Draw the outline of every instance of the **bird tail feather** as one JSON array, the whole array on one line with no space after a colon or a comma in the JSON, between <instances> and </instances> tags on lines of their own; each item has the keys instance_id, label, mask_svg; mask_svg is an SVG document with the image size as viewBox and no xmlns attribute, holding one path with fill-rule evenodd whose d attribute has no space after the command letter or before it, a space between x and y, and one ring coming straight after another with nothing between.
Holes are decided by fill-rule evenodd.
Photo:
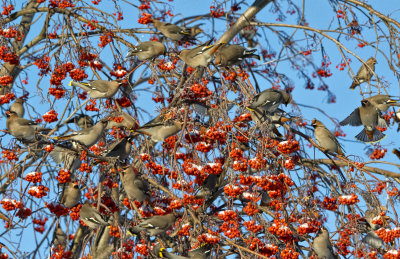
<instances>
[{"instance_id":1,"label":"bird tail feather","mask_svg":"<svg viewBox=\"0 0 400 259\"><path fill-rule=\"evenodd\" d=\"M367 132L364 128L359 134L355 136L356 139L363 142L371 143L379 141L383 139L386 135L376 129L372 132Z\"/></svg>"}]
</instances>

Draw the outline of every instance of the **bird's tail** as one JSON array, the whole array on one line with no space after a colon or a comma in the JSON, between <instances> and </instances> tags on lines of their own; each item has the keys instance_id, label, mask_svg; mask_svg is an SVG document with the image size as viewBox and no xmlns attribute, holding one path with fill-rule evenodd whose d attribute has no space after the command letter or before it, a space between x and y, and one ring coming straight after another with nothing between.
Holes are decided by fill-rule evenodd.
<instances>
[{"instance_id":1,"label":"bird's tail","mask_svg":"<svg viewBox=\"0 0 400 259\"><path fill-rule=\"evenodd\" d=\"M245 50L244 53L244 57L247 58L253 58L257 59L261 61L261 56L256 54L253 54L258 50L254 49L251 49L253 50Z\"/></svg>"},{"instance_id":2,"label":"bird's tail","mask_svg":"<svg viewBox=\"0 0 400 259\"><path fill-rule=\"evenodd\" d=\"M375 129L372 131L366 131L364 128L359 134L355 136L356 139L363 142L370 143L376 142L382 140L386 135L379 131L380 130Z\"/></svg>"}]
</instances>

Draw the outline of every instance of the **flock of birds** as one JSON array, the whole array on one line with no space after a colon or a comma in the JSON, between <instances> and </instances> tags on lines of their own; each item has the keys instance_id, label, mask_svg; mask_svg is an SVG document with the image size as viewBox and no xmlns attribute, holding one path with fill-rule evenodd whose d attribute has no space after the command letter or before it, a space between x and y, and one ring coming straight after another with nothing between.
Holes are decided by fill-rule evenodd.
<instances>
[{"instance_id":1,"label":"flock of birds","mask_svg":"<svg viewBox=\"0 0 400 259\"><path fill-rule=\"evenodd\" d=\"M113 112L95 124L90 116L83 115L77 116L67 121L75 123L82 129L73 133L55 137L57 144L50 154L54 161L63 165L67 170L75 171L82 165L77 151L80 145L89 147L97 143L101 138L106 130L115 127L124 128L135 132L134 134L148 134L153 142L160 142L182 130L183 122L178 120L170 119L163 113L141 127L137 127L136 120L126 112ZM355 109L340 125L363 126L363 130L355 137L359 140L365 142L375 142L381 140L385 135L376 128L386 128L387 124L380 113L387 111L390 106L398 106L397 100L388 95L376 95L361 101L361 106ZM239 45L213 44L208 43L191 49L184 49L178 55L186 64L194 68L207 66L214 59L215 64L223 67L227 67L239 64L246 58L261 58L253 51ZM292 102L291 94L283 90L276 90L271 88L263 91L254 97L246 108L250 111L251 116L256 124L274 121L276 117L282 117L283 111L278 107L282 104L287 105ZM31 143L38 139L37 133L51 131L30 120L24 118L24 100L18 99L10 106L7 116L6 126L9 134L26 143ZM176 212L162 216L159 215L143 219L135 226L129 229L130 233L137 235L144 232L151 236L163 235L175 222L179 215ZM149 199L149 184L134 171L129 165L121 174L121 181L125 192L132 201L142 202ZM121 80L108 81L104 80L95 80L87 83L71 82L70 85L81 88L88 93L91 98L112 98L117 92L122 83ZM336 138L321 121L314 119L312 124L317 142L320 147L327 151L343 155L343 149ZM174 41L188 39L202 31L199 27L185 28L153 19L154 26L166 37ZM152 60L167 52L165 46L161 41L144 41L130 51L129 56L135 56L139 61ZM110 221L105 220L99 211L86 201L80 211L80 217L88 227L94 229L104 225L109 225ZM329 234L326 229L322 227L313 242L313 250L319 258L336 258L329 240ZM133 136L129 136L114 143L104 156L109 157L115 157L122 161L129 158ZM70 209L81 201L81 192L77 182L71 182L65 188L61 197L61 202ZM353 90L357 85L371 80L376 60L371 57L359 70L351 87ZM374 211L366 215L366 219L369 225L367 234L364 240L374 248L383 248L383 243L374 231L377 226L371 222L378 212ZM187 257L174 254L160 247L159 256L173 259L184 258L207 258L211 247L205 246L189 252ZM124 121L117 122L111 118L122 116Z\"/></svg>"}]
</instances>

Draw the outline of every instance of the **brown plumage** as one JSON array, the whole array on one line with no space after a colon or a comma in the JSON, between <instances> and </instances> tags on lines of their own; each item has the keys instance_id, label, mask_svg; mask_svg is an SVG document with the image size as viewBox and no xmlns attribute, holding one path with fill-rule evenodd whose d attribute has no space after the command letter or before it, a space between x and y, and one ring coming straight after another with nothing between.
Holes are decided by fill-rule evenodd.
<instances>
[{"instance_id":1,"label":"brown plumage","mask_svg":"<svg viewBox=\"0 0 400 259\"><path fill-rule=\"evenodd\" d=\"M332 132L328 130L324 124L318 120L314 118L311 125L314 127L314 134L318 144L320 146L326 150L332 152L336 153L340 155L344 155L340 145L336 138L332 133Z\"/></svg>"},{"instance_id":2,"label":"brown plumage","mask_svg":"<svg viewBox=\"0 0 400 259\"><path fill-rule=\"evenodd\" d=\"M375 64L377 63L375 58L374 57L370 57L366 62L365 61L366 65L364 63L358 71L356 75L353 80L352 85L351 84L350 89L356 89L354 88L364 82L368 82L370 81L373 74L373 71L375 71Z\"/></svg>"},{"instance_id":3,"label":"brown plumage","mask_svg":"<svg viewBox=\"0 0 400 259\"><path fill-rule=\"evenodd\" d=\"M207 67L208 63L212 60L214 54L220 47L224 45L224 43L218 43L220 44L209 45L205 44L191 49L186 49L182 50L179 54L179 57L188 65L193 68L200 67Z\"/></svg>"},{"instance_id":4,"label":"brown plumage","mask_svg":"<svg viewBox=\"0 0 400 259\"><path fill-rule=\"evenodd\" d=\"M12 112L16 113L18 117L22 118L24 116L25 110L23 105L25 101L24 99L16 99L16 101L10 106L9 111Z\"/></svg>"},{"instance_id":5,"label":"brown plumage","mask_svg":"<svg viewBox=\"0 0 400 259\"><path fill-rule=\"evenodd\" d=\"M380 118L381 115L379 110L367 100L363 99L361 102L362 105L354 110L349 116L340 123L343 127L344 125L359 126L363 124L364 128L355 138L363 142L375 142L382 139L386 136L376 128L377 126L381 128L387 127L386 121Z\"/></svg>"},{"instance_id":6,"label":"brown plumage","mask_svg":"<svg viewBox=\"0 0 400 259\"><path fill-rule=\"evenodd\" d=\"M51 129L44 128L38 125L33 121L18 117L18 115L14 112L9 112L8 114L7 112L7 117L6 126L9 133L15 137L24 140L31 141L35 139L35 134L36 132L47 131Z\"/></svg>"},{"instance_id":7,"label":"brown plumage","mask_svg":"<svg viewBox=\"0 0 400 259\"><path fill-rule=\"evenodd\" d=\"M246 58L255 58L260 60L262 58L258 55L253 53L257 50L255 49L249 50L244 47L240 45L226 45L222 47L221 47L215 55L215 63L216 65L220 65L224 67L241 64L240 63Z\"/></svg>"},{"instance_id":8,"label":"brown plumage","mask_svg":"<svg viewBox=\"0 0 400 259\"><path fill-rule=\"evenodd\" d=\"M164 36L174 41L178 41L182 39L186 36L190 36L190 31L177 25L160 21L152 18L152 22L155 28L161 32Z\"/></svg>"}]
</instances>

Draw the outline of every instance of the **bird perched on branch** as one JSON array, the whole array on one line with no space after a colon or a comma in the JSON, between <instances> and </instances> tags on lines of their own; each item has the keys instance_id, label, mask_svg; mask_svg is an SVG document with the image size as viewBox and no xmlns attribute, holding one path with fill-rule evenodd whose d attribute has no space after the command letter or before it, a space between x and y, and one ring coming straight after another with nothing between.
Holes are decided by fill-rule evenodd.
<instances>
[{"instance_id":1,"label":"bird perched on branch","mask_svg":"<svg viewBox=\"0 0 400 259\"><path fill-rule=\"evenodd\" d=\"M72 86L79 87L81 88L88 93L90 97L94 99L105 98L111 98L115 95L122 83L122 80L107 81L105 80L93 80L95 81L90 81L87 83L82 83L71 81L69 85Z\"/></svg>"},{"instance_id":2,"label":"bird perched on branch","mask_svg":"<svg viewBox=\"0 0 400 259\"><path fill-rule=\"evenodd\" d=\"M77 114L72 118L65 123L73 123L79 127L79 128L83 129L92 127L94 123L92 118L90 116L83 114Z\"/></svg>"},{"instance_id":3,"label":"bird perched on branch","mask_svg":"<svg viewBox=\"0 0 400 259\"><path fill-rule=\"evenodd\" d=\"M381 115L379 110L367 100L365 99L361 101L362 105L354 110L349 116L339 124L343 126L348 124L352 126L359 126L363 124L364 128L355 138L363 142L375 142L382 139L386 136L376 128L377 126L381 128L386 128L387 126L386 121L379 119Z\"/></svg>"},{"instance_id":4,"label":"bird perched on branch","mask_svg":"<svg viewBox=\"0 0 400 259\"><path fill-rule=\"evenodd\" d=\"M134 130L138 127L138 123L132 116L127 113L123 111L119 112L118 111L114 111L107 116L108 123L106 127L108 129L112 129L113 127L120 128L125 128L128 130Z\"/></svg>"},{"instance_id":5,"label":"bird perched on branch","mask_svg":"<svg viewBox=\"0 0 400 259\"><path fill-rule=\"evenodd\" d=\"M64 206L68 208L72 208L73 207L79 203L81 196L81 194L79 186L77 182L70 182L64 189L64 190L61 196L60 203L64 205Z\"/></svg>"},{"instance_id":6,"label":"bird perched on branch","mask_svg":"<svg viewBox=\"0 0 400 259\"><path fill-rule=\"evenodd\" d=\"M356 86L357 86L364 82L368 82L370 81L374 71L375 71L375 65L377 62L375 58L374 57L370 57L365 63L367 64L364 64L361 66L353 80L352 84L349 88L354 90Z\"/></svg>"},{"instance_id":7,"label":"bird perched on branch","mask_svg":"<svg viewBox=\"0 0 400 259\"><path fill-rule=\"evenodd\" d=\"M314 128L314 134L317 141L318 145L328 151L339 154L340 155L344 155L340 144L332 132L328 130L324 124L318 120L314 118L311 124Z\"/></svg>"},{"instance_id":8,"label":"bird perched on branch","mask_svg":"<svg viewBox=\"0 0 400 259\"><path fill-rule=\"evenodd\" d=\"M325 227L321 227L313 241L313 242L312 246L314 251L318 258L323 259L339 259L338 255L334 253L331 243L329 239L329 233L328 231Z\"/></svg>"},{"instance_id":9,"label":"bird perched on branch","mask_svg":"<svg viewBox=\"0 0 400 259\"><path fill-rule=\"evenodd\" d=\"M31 141L35 139L35 133L40 132L47 131L51 130L50 129L39 126L36 122L22 118L21 118L14 112L9 112L5 115L7 116L6 126L9 133L16 138L21 139L27 141Z\"/></svg>"},{"instance_id":10,"label":"bird perched on branch","mask_svg":"<svg viewBox=\"0 0 400 259\"><path fill-rule=\"evenodd\" d=\"M286 106L292 101L292 97L291 94L285 91L281 90L276 90L272 88L269 88L254 96L249 106L247 106L247 109L252 110L258 109L263 112L266 113L274 113L278 108L280 104L284 104Z\"/></svg>"},{"instance_id":11,"label":"bird perched on branch","mask_svg":"<svg viewBox=\"0 0 400 259\"><path fill-rule=\"evenodd\" d=\"M375 249L381 249L383 248L385 244L381 238L376 234L375 230L379 229L381 227L372 221L379 220L383 220L384 222L390 218L387 216L382 216L380 215L380 211L376 208L372 209L368 209L365 213L365 220L367 221L368 225L367 229L367 233L366 236L361 240L364 242Z\"/></svg>"},{"instance_id":12,"label":"bird perched on branch","mask_svg":"<svg viewBox=\"0 0 400 259\"><path fill-rule=\"evenodd\" d=\"M56 137L53 139L60 140L73 140L78 142L88 147L89 147L95 144L101 137L107 124L107 119L103 119L93 126L89 128L83 129L81 130L68 135Z\"/></svg>"},{"instance_id":13,"label":"bird perched on branch","mask_svg":"<svg viewBox=\"0 0 400 259\"><path fill-rule=\"evenodd\" d=\"M178 54L181 59L188 65L193 68L200 67L207 67L208 63L213 59L214 54L219 48L225 44L226 43L221 43L210 45L208 45L212 42L208 42L208 43L202 45L191 49L184 49Z\"/></svg>"},{"instance_id":14,"label":"bird perched on branch","mask_svg":"<svg viewBox=\"0 0 400 259\"><path fill-rule=\"evenodd\" d=\"M175 222L176 220L176 215L173 213L169 213L171 214L153 216L149 218L144 219L138 223L137 227L141 228L151 236L153 236L165 233Z\"/></svg>"},{"instance_id":15,"label":"bird perched on branch","mask_svg":"<svg viewBox=\"0 0 400 259\"><path fill-rule=\"evenodd\" d=\"M131 166L130 166L124 170L122 178L122 184L126 193L131 200L136 201L142 202L145 200L149 200L149 196L148 193L149 187L148 183L144 180L137 176L137 174Z\"/></svg>"},{"instance_id":16,"label":"bird perched on branch","mask_svg":"<svg viewBox=\"0 0 400 259\"><path fill-rule=\"evenodd\" d=\"M109 147L109 148L106 154L105 153L105 157L118 157L118 159L122 161L126 160L129 156L131 151L133 136L128 136L116 141Z\"/></svg>"},{"instance_id":17,"label":"bird perched on branch","mask_svg":"<svg viewBox=\"0 0 400 259\"><path fill-rule=\"evenodd\" d=\"M80 212L80 216L83 222L90 228L94 229L100 226L107 226L110 224L104 220L102 216L96 209L92 207L88 201L85 201L84 205L81 207Z\"/></svg>"},{"instance_id":18,"label":"bird perched on branch","mask_svg":"<svg viewBox=\"0 0 400 259\"><path fill-rule=\"evenodd\" d=\"M135 130L135 132L148 135L151 136L152 141L157 142L161 142L165 140L167 138L174 135L179 132L182 128L184 123L177 120L167 118L169 114L160 114L154 119L148 122L142 126Z\"/></svg>"},{"instance_id":19,"label":"bird perched on branch","mask_svg":"<svg viewBox=\"0 0 400 259\"><path fill-rule=\"evenodd\" d=\"M177 25L160 21L152 18L152 22L155 28L161 32L164 36L174 41L178 41L183 39L183 38L191 35L190 29L188 32L187 28L183 28Z\"/></svg>"},{"instance_id":20,"label":"bird perched on branch","mask_svg":"<svg viewBox=\"0 0 400 259\"><path fill-rule=\"evenodd\" d=\"M165 53L166 49L164 44L158 41L144 41L130 50L127 56L128 57L135 55L136 55L138 60L142 61L155 58Z\"/></svg>"},{"instance_id":21,"label":"bird perched on branch","mask_svg":"<svg viewBox=\"0 0 400 259\"><path fill-rule=\"evenodd\" d=\"M17 99L16 100L11 106L10 105L9 112L13 112L17 114L18 117L22 118L24 116L25 110L23 105L25 101L24 99L19 99L21 98Z\"/></svg>"},{"instance_id":22,"label":"bird perched on branch","mask_svg":"<svg viewBox=\"0 0 400 259\"><path fill-rule=\"evenodd\" d=\"M392 106L400 106L399 102L398 104L399 99L394 99L393 96L379 94L365 99L367 100L377 108L381 111L386 111Z\"/></svg>"},{"instance_id":23,"label":"bird perched on branch","mask_svg":"<svg viewBox=\"0 0 400 259\"><path fill-rule=\"evenodd\" d=\"M246 58L255 58L261 60L260 56L253 53L257 51L256 50L256 49L249 50L244 47L240 45L227 45L223 46L216 52L215 57L215 64L218 65L225 67L239 64Z\"/></svg>"}]
</instances>

